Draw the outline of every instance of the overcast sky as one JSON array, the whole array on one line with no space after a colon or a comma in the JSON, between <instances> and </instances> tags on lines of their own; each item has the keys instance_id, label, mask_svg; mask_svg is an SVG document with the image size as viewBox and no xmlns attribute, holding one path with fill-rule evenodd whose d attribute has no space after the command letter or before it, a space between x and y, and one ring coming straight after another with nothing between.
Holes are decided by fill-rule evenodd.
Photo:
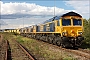
<instances>
[{"instance_id":1,"label":"overcast sky","mask_svg":"<svg viewBox=\"0 0 90 60\"><path fill-rule=\"evenodd\" d=\"M24 27L36 24L42 23L44 21L49 19L54 16L54 0L50 1L51 0L47 1L49 0L44 1L38 0L28 0L30 1L26 0L18 0L20 1L16 0L4 0L0 1L1 8L0 11L1 15L0 24L3 24L3 22L7 24L1 26L3 27L0 28L4 29L13 28L19 28L23 27L23 23L24 25ZM89 9L90 5L90 1L88 0L78 0L80 1L75 0L71 1L73 0L67 0L69 1L63 0L64 1L60 0L56 0L55 3L55 15L62 15L62 14L70 11L74 11L78 13L84 17L82 18L86 18L86 19L90 18L90 7Z\"/></svg>"}]
</instances>

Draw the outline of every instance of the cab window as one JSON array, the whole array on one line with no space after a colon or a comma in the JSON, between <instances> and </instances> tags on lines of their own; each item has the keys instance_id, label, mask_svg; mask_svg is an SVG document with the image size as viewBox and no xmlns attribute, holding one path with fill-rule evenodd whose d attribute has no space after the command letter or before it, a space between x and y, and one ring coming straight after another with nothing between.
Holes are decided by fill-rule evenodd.
<instances>
[{"instance_id":1,"label":"cab window","mask_svg":"<svg viewBox=\"0 0 90 60\"><path fill-rule=\"evenodd\" d=\"M71 24L71 20L69 19L62 19L62 26L70 26Z\"/></svg>"},{"instance_id":2,"label":"cab window","mask_svg":"<svg viewBox=\"0 0 90 60\"><path fill-rule=\"evenodd\" d=\"M73 19L73 24L74 26L77 25L81 26L82 24L82 20L80 19Z\"/></svg>"}]
</instances>

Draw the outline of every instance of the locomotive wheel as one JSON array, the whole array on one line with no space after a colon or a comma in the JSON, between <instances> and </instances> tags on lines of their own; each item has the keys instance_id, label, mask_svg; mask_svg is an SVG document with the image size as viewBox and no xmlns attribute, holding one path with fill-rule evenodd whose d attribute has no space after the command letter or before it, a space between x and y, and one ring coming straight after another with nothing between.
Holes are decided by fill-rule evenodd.
<instances>
[{"instance_id":1,"label":"locomotive wheel","mask_svg":"<svg viewBox=\"0 0 90 60\"><path fill-rule=\"evenodd\" d=\"M47 42L48 42L48 37L46 36L44 41Z\"/></svg>"},{"instance_id":2,"label":"locomotive wheel","mask_svg":"<svg viewBox=\"0 0 90 60\"><path fill-rule=\"evenodd\" d=\"M65 45L63 44L60 45L64 48L65 48Z\"/></svg>"},{"instance_id":3,"label":"locomotive wheel","mask_svg":"<svg viewBox=\"0 0 90 60\"><path fill-rule=\"evenodd\" d=\"M44 41L45 40L45 36L42 36L42 40Z\"/></svg>"},{"instance_id":4,"label":"locomotive wheel","mask_svg":"<svg viewBox=\"0 0 90 60\"><path fill-rule=\"evenodd\" d=\"M56 37L56 42L57 46L60 46L61 44L61 37L57 36L59 37Z\"/></svg>"},{"instance_id":5,"label":"locomotive wheel","mask_svg":"<svg viewBox=\"0 0 90 60\"><path fill-rule=\"evenodd\" d=\"M56 40L53 40L53 44L56 45Z\"/></svg>"},{"instance_id":6,"label":"locomotive wheel","mask_svg":"<svg viewBox=\"0 0 90 60\"><path fill-rule=\"evenodd\" d=\"M61 42L59 40L56 42L57 46L60 46L61 44Z\"/></svg>"},{"instance_id":7,"label":"locomotive wheel","mask_svg":"<svg viewBox=\"0 0 90 60\"><path fill-rule=\"evenodd\" d=\"M53 39L50 37L49 40L50 45L51 44Z\"/></svg>"}]
</instances>

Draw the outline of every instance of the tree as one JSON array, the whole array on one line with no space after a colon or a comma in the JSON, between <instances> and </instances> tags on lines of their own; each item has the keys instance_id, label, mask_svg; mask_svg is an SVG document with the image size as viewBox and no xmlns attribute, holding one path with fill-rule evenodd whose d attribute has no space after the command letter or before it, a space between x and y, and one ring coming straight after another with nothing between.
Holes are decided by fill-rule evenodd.
<instances>
[{"instance_id":1,"label":"tree","mask_svg":"<svg viewBox=\"0 0 90 60\"><path fill-rule=\"evenodd\" d=\"M90 17L88 20L84 19L84 35L83 33L85 40L84 38L83 45L84 47L88 48L89 47L90 49Z\"/></svg>"}]
</instances>

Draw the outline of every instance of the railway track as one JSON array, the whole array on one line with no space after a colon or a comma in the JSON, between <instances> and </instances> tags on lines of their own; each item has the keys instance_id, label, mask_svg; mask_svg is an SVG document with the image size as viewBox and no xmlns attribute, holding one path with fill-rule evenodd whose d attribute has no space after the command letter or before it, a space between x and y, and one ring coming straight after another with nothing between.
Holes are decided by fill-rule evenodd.
<instances>
[{"instance_id":1,"label":"railway track","mask_svg":"<svg viewBox=\"0 0 90 60\"><path fill-rule=\"evenodd\" d=\"M36 60L24 47L16 41L14 40L12 41L10 40L8 41L9 47L8 55L10 55L6 58L9 58L6 60Z\"/></svg>"},{"instance_id":2,"label":"railway track","mask_svg":"<svg viewBox=\"0 0 90 60\"><path fill-rule=\"evenodd\" d=\"M64 50L71 53L75 54L79 56L84 57L88 60L90 60L90 50L78 48L77 50L73 49L69 49L63 48L60 46L55 45L51 44L49 45L53 45L55 47L61 49L59 50ZM37 41L42 42L41 40L37 40ZM44 43L46 43L45 41ZM49 44L48 42L47 44Z\"/></svg>"},{"instance_id":3,"label":"railway track","mask_svg":"<svg viewBox=\"0 0 90 60\"><path fill-rule=\"evenodd\" d=\"M0 60L7 60L7 53L8 47L7 40L3 40L3 35L1 33L0 38Z\"/></svg>"},{"instance_id":4,"label":"railway track","mask_svg":"<svg viewBox=\"0 0 90 60\"><path fill-rule=\"evenodd\" d=\"M88 60L90 60L90 54L86 52L80 51L82 50L77 50L67 49L63 48L63 50L64 50L77 55L85 58Z\"/></svg>"},{"instance_id":5,"label":"railway track","mask_svg":"<svg viewBox=\"0 0 90 60\"><path fill-rule=\"evenodd\" d=\"M80 48L76 50L72 49L69 49L63 48L59 46L53 45L55 48L59 48L60 50L68 52L74 54L83 58L85 59L83 60L87 59L85 60L90 60L90 50L82 49ZM52 45L51 43L50 45ZM81 58L81 60L82 60L82 59Z\"/></svg>"},{"instance_id":6,"label":"railway track","mask_svg":"<svg viewBox=\"0 0 90 60\"><path fill-rule=\"evenodd\" d=\"M9 41L5 40L2 40L3 44L2 42L1 44L3 47L1 51L0 49L0 57L1 59L0 60L37 60L29 53L28 52L24 47L15 40L14 39L12 40L7 40ZM47 44L56 48L58 48L63 51L68 52L81 57L81 58L85 58L82 60L90 60L90 50L83 49L79 48L78 50L68 49L64 49L66 48L59 47L55 45L50 44L45 42L43 42L43 43ZM42 43L42 41L38 40L36 41L38 41ZM4 53L1 54L2 51ZM0 48L1 49L1 45ZM62 51L62 53L63 53L63 52Z\"/></svg>"},{"instance_id":7,"label":"railway track","mask_svg":"<svg viewBox=\"0 0 90 60\"><path fill-rule=\"evenodd\" d=\"M55 48L58 48L63 51L71 53L82 58L81 60L86 60L90 60L90 50L86 50L85 48L85 50L80 48L76 50L72 49L68 49L56 46L57 45L53 45ZM51 45L53 44L49 44ZM85 59L83 59L83 58L84 58Z\"/></svg>"},{"instance_id":8,"label":"railway track","mask_svg":"<svg viewBox=\"0 0 90 60\"><path fill-rule=\"evenodd\" d=\"M90 60L90 50L78 48L77 50L73 49L69 49L63 48L59 46L51 44L44 42L45 43L50 45L51 47L52 45L56 48L59 48L60 50L68 52L76 55L82 57L87 60ZM38 40L36 41L43 42L39 40Z\"/></svg>"},{"instance_id":9,"label":"railway track","mask_svg":"<svg viewBox=\"0 0 90 60\"><path fill-rule=\"evenodd\" d=\"M50 44L50 46L52 46L56 48L57 48L63 52L61 53L66 52L68 52L70 54L74 56L74 55L78 57L80 58L76 60L90 60L90 50L82 49L80 48L76 50L72 49L70 49L62 48L62 47ZM50 43L45 43L48 44Z\"/></svg>"},{"instance_id":10,"label":"railway track","mask_svg":"<svg viewBox=\"0 0 90 60\"><path fill-rule=\"evenodd\" d=\"M7 60L8 47L7 40L2 40L2 42L0 42L1 43L0 46L0 60Z\"/></svg>"},{"instance_id":11,"label":"railway track","mask_svg":"<svg viewBox=\"0 0 90 60\"><path fill-rule=\"evenodd\" d=\"M77 50L90 54L90 50L80 48Z\"/></svg>"}]
</instances>

